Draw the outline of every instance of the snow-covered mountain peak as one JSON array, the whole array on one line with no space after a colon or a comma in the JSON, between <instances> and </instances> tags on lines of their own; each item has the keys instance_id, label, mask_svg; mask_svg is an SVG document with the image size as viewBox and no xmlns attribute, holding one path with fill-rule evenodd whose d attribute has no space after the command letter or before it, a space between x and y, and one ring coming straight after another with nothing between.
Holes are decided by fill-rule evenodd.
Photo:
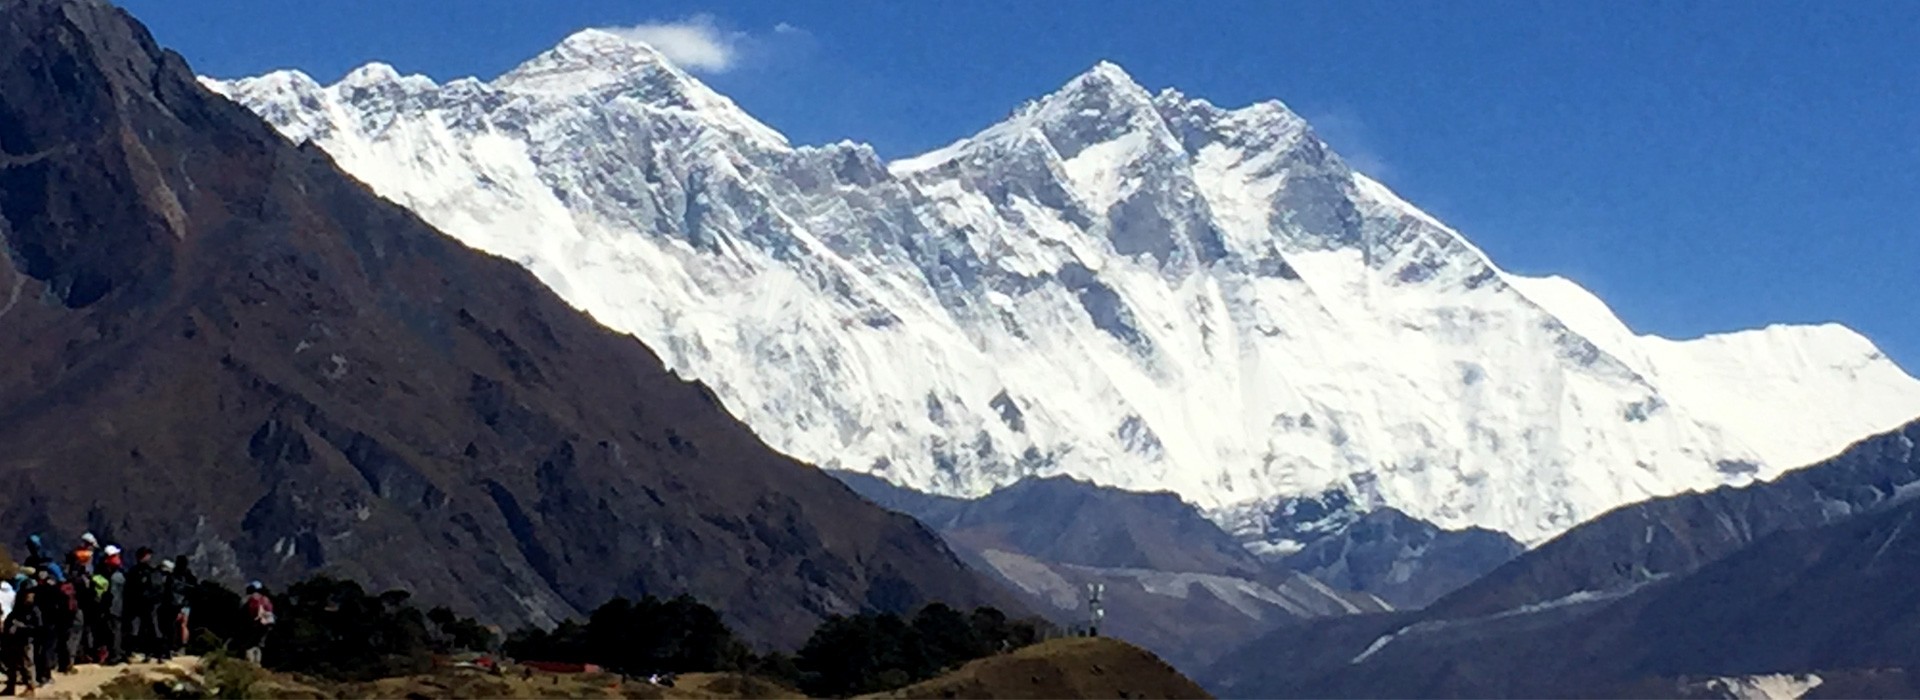
<instances>
[{"instance_id":1,"label":"snow-covered mountain peak","mask_svg":"<svg viewBox=\"0 0 1920 700\"><path fill-rule=\"evenodd\" d=\"M1244 157L1275 156L1287 150L1312 131L1307 122L1278 100L1267 100L1232 109L1219 107L1204 98L1190 97L1175 88L1166 88L1154 96L1154 103L1187 151L1197 154L1203 149L1214 144L1240 151Z\"/></svg>"},{"instance_id":2,"label":"snow-covered mountain peak","mask_svg":"<svg viewBox=\"0 0 1920 700\"><path fill-rule=\"evenodd\" d=\"M337 84L345 89L383 89L389 87L397 87L407 91L422 91L434 89L438 85L430 78L424 75L412 74L403 75L392 65L381 62L371 62L351 70Z\"/></svg>"},{"instance_id":3,"label":"snow-covered mountain peak","mask_svg":"<svg viewBox=\"0 0 1920 700\"><path fill-rule=\"evenodd\" d=\"M1189 95L1178 87L1164 87L1152 96L1153 102L1171 119L1175 115L1197 115L1202 118L1215 120L1230 117L1251 122L1276 120L1299 121L1300 117L1281 101L1277 99L1264 99L1238 108L1218 106L1205 97Z\"/></svg>"},{"instance_id":4,"label":"snow-covered mountain peak","mask_svg":"<svg viewBox=\"0 0 1920 700\"><path fill-rule=\"evenodd\" d=\"M590 103L618 99L630 99L656 109L680 111L751 140L760 148L787 149L785 137L747 114L734 103L677 66L649 44L612 30L586 29L570 35L553 48L525 62L490 82L490 86L503 92L556 100L580 100Z\"/></svg>"},{"instance_id":5,"label":"snow-covered mountain peak","mask_svg":"<svg viewBox=\"0 0 1920 700\"><path fill-rule=\"evenodd\" d=\"M1024 115L1016 116L1014 120L1026 120L1044 132L1056 151L1065 159L1074 160L1086 149L1127 137L1152 139L1171 146L1172 141L1153 103L1152 95L1119 66L1108 61L1101 61L1053 93L1032 103Z\"/></svg>"},{"instance_id":6,"label":"snow-covered mountain peak","mask_svg":"<svg viewBox=\"0 0 1920 700\"><path fill-rule=\"evenodd\" d=\"M890 170L897 176L924 182L956 178L982 186L1010 182L1108 244L1119 256L1152 258L1156 267L1176 277L1195 266L1219 260L1223 251L1193 176L1190 156L1161 114L1152 95L1116 64L1102 61L1044 97L1028 102L1007 119L937 151L891 163ZM1082 264L1097 265L1100 261L1081 259Z\"/></svg>"},{"instance_id":7,"label":"snow-covered mountain peak","mask_svg":"<svg viewBox=\"0 0 1920 700\"><path fill-rule=\"evenodd\" d=\"M1173 490L1248 537L1287 539L1272 515L1302 496L1393 507L1447 527L1485 526L1534 542L1623 502L1775 474L1920 415L1920 384L1852 334L1799 326L1678 341L1635 334L1575 283L1507 275L1459 233L1349 166L1297 115L1276 101L1228 109L1170 90L1151 95L1116 65L1100 64L998 122L932 153L883 165L870 147L852 143L796 148L651 50L611 32L583 32L490 84L458 80L434 89L369 91L405 99L360 100L287 74L215 85L295 139L310 138L371 187L469 244L520 262L599 321L642 338L683 375L699 378L773 447L823 466L867 472L916 488L973 496L1030 475L1064 474L1133 490Z\"/></svg>"},{"instance_id":8,"label":"snow-covered mountain peak","mask_svg":"<svg viewBox=\"0 0 1920 700\"><path fill-rule=\"evenodd\" d=\"M335 126L326 122L339 116L321 114L328 102L351 107L363 129L384 129L392 117L408 111L437 112L451 122L466 123L518 99L518 111L541 118L571 117L576 120L602 119L610 106L665 115L681 130L709 131L727 135L735 148L783 152L791 150L784 136L747 114L736 104L681 69L648 44L609 30L587 29L572 34L553 47L488 82L465 76L442 85L425 76L404 74L389 64L374 61L355 69L333 85L322 86L300 71L282 70L251 78L226 81L201 78L203 84L260 112L294 139L323 139Z\"/></svg>"},{"instance_id":9,"label":"snow-covered mountain peak","mask_svg":"<svg viewBox=\"0 0 1920 700\"><path fill-rule=\"evenodd\" d=\"M245 91L251 94L307 94L318 93L324 87L306 73L292 69L282 69L254 77L246 78L235 81L223 81L202 77L199 82L230 98L234 85L245 86Z\"/></svg>"},{"instance_id":10,"label":"snow-covered mountain peak","mask_svg":"<svg viewBox=\"0 0 1920 700\"><path fill-rule=\"evenodd\" d=\"M623 32L599 28L586 28L568 35L549 52L574 57L581 62L614 62L639 61L672 65L665 55L646 42Z\"/></svg>"},{"instance_id":11,"label":"snow-covered mountain peak","mask_svg":"<svg viewBox=\"0 0 1920 700\"><path fill-rule=\"evenodd\" d=\"M307 74L298 70L284 69L254 77L225 81L202 77L198 79L202 85L228 98L244 104L272 123L290 140L301 141L332 130L336 116L330 106L334 101L327 89Z\"/></svg>"},{"instance_id":12,"label":"snow-covered mountain peak","mask_svg":"<svg viewBox=\"0 0 1920 700\"><path fill-rule=\"evenodd\" d=\"M1008 119L935 151L894 162L890 169L903 176L957 162L976 161L989 168L1009 151L1018 151L1042 141L1060 161L1073 162L1090 148L1108 145L1084 166L1101 160L1104 169L1113 170L1149 146L1177 150L1177 145L1154 107L1153 96L1118 65L1103 60L1051 93L1022 105ZM1092 208L1099 209L1110 203L1110 191L1095 195Z\"/></svg>"},{"instance_id":13,"label":"snow-covered mountain peak","mask_svg":"<svg viewBox=\"0 0 1920 700\"><path fill-rule=\"evenodd\" d=\"M1067 89L1094 84L1103 85L1114 89L1135 90L1145 91L1137 81L1122 67L1111 61L1102 59L1098 61L1087 70L1067 82Z\"/></svg>"},{"instance_id":14,"label":"snow-covered mountain peak","mask_svg":"<svg viewBox=\"0 0 1920 700\"><path fill-rule=\"evenodd\" d=\"M1027 110L1040 113L1052 112L1054 117L1089 110L1104 112L1123 112L1139 105L1151 103L1152 95L1118 64L1103 60L1068 81L1058 90L1030 103Z\"/></svg>"},{"instance_id":15,"label":"snow-covered mountain peak","mask_svg":"<svg viewBox=\"0 0 1920 700\"><path fill-rule=\"evenodd\" d=\"M622 87L654 80L669 94L685 90L687 84L698 82L675 67L664 55L646 43L601 29L585 29L570 35L552 48L519 65L493 81L495 88L518 92L572 95L592 92L609 87Z\"/></svg>"}]
</instances>

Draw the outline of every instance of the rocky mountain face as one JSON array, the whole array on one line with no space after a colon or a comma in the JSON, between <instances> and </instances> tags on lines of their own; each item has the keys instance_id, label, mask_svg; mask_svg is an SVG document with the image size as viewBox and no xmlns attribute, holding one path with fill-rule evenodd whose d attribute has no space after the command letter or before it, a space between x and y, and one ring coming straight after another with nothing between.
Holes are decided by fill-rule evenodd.
<instances>
[{"instance_id":1,"label":"rocky mountain face","mask_svg":"<svg viewBox=\"0 0 1920 700\"><path fill-rule=\"evenodd\" d=\"M1364 593L1398 609L1418 609L1495 569L1520 553L1524 547L1504 534L1481 529L1447 531L1389 508L1353 515L1341 503L1295 503L1279 514L1313 526L1299 528L1294 535L1308 544L1287 555L1254 556L1192 507L1171 493L1138 493L1103 487L1065 477L1029 478L972 500L921 493L859 472L833 471L834 475L880 506L913 516L965 547L1016 551L1042 560L1083 566L1133 568L1256 577L1264 573L1303 573L1341 591Z\"/></svg>"},{"instance_id":2,"label":"rocky mountain face","mask_svg":"<svg viewBox=\"0 0 1920 700\"><path fill-rule=\"evenodd\" d=\"M1279 560L1280 566L1309 575L1337 588L1370 594L1398 609L1419 609L1496 569L1525 550L1521 544L1502 533L1485 529L1445 530L1390 508L1380 508L1357 518L1329 536L1314 538L1299 551Z\"/></svg>"},{"instance_id":3,"label":"rocky mountain face","mask_svg":"<svg viewBox=\"0 0 1920 700\"><path fill-rule=\"evenodd\" d=\"M578 313L518 265L469 249L341 172L322 149L291 144L253 113L204 89L179 55L162 50L131 17L98 0L0 0L0 324L0 525L7 533L93 531L123 543L192 553L213 576L283 581L322 569L510 623L552 621L619 595L696 593L759 642L796 643L824 615L868 609L904 610L933 598L966 605L1007 602L914 520L873 507L827 475L772 450L726 411L708 387L679 378L643 345Z\"/></svg>"},{"instance_id":4,"label":"rocky mountain face","mask_svg":"<svg viewBox=\"0 0 1920 700\"><path fill-rule=\"evenodd\" d=\"M1773 476L1920 414L1920 384L1843 326L1780 326L1682 341L1635 334L1574 282L1505 273L1462 236L1349 166L1299 117L1276 101L1227 110L1169 89L1153 94L1105 62L979 133L931 153L887 164L864 144L797 147L642 44L588 29L496 79L440 82L372 63L327 86L294 71L208 84L262 115L295 143L313 143L375 190L471 245L521 263L578 308L653 345L676 372L699 378L774 448L822 466L868 473L921 490L972 497L1032 475L1066 474L1133 491L1171 490L1267 553L1300 549L1294 520L1273 515L1304 499L1344 499L1359 513L1386 506L1445 528L1485 527L1536 543L1609 508L1653 496Z\"/></svg>"},{"instance_id":5,"label":"rocky mountain face","mask_svg":"<svg viewBox=\"0 0 1920 700\"><path fill-rule=\"evenodd\" d=\"M1133 493L1063 477L1029 478L976 499L961 499L918 493L864 473L836 471L856 492L885 507L912 515L938 530L966 560L1026 594L1030 606L1069 626L1087 624L1086 584L1105 585L1103 632L1148 647L1181 668L1201 669L1225 653L1285 621L1386 610L1387 606L1374 596L1335 589L1307 576L1263 563L1192 506L1170 493Z\"/></svg>"},{"instance_id":6,"label":"rocky mountain face","mask_svg":"<svg viewBox=\"0 0 1920 700\"><path fill-rule=\"evenodd\" d=\"M1228 656L1206 675L1216 693L1261 697L1454 696L1499 697L1725 697L1730 688L1770 684L1829 697L1910 696L1914 690L1920 592L1910 582L1920 571L1920 542L1912 526L1920 508L1911 498L1918 423L1862 442L1827 463L1789 473L1773 483L1663 499L1622 509L1567 533L1423 611L1305 622L1282 629Z\"/></svg>"},{"instance_id":7,"label":"rocky mountain face","mask_svg":"<svg viewBox=\"0 0 1920 700\"><path fill-rule=\"evenodd\" d=\"M1267 568L1225 532L1171 492L1138 493L1103 487L1066 477L1028 478L973 500L944 497L910 491L870 475L841 471L832 473L862 495L884 507L913 516L939 532L978 544L1056 562L1106 568L1134 568L1255 576Z\"/></svg>"}]
</instances>

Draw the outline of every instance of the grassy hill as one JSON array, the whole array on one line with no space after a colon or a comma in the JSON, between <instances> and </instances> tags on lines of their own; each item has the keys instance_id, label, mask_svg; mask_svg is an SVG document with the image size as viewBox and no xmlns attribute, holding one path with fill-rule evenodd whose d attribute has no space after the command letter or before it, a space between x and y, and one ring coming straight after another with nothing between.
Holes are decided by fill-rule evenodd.
<instances>
[{"instance_id":1,"label":"grassy hill","mask_svg":"<svg viewBox=\"0 0 1920 700\"><path fill-rule=\"evenodd\" d=\"M802 694L778 682L738 673L702 673L681 675L673 687L663 687L609 673L545 673L509 664L500 674L475 669L443 668L429 674L388 678L366 683L334 683L297 675L271 672L229 657L215 656L185 668L148 669L128 674L87 695L105 698L190 697L243 697L309 700L368 697L440 698L618 698L673 699L804 698ZM886 693L862 697L883 698L1111 698L1152 699L1209 697L1202 688L1151 653L1121 641L1105 638L1067 638L1047 641L1009 653L976 660L942 676Z\"/></svg>"},{"instance_id":2,"label":"grassy hill","mask_svg":"<svg viewBox=\"0 0 1920 700\"><path fill-rule=\"evenodd\" d=\"M1010 653L976 660L950 673L891 692L865 697L886 698L1208 698L1206 691L1153 654L1132 645L1109 638L1066 638L1047 641Z\"/></svg>"},{"instance_id":3,"label":"grassy hill","mask_svg":"<svg viewBox=\"0 0 1920 700\"><path fill-rule=\"evenodd\" d=\"M132 669L93 692L75 694L101 698L202 697L242 697L278 700L330 700L336 698L630 698L650 700L719 700L749 698L805 698L801 693L774 681L736 673L701 673L681 675L671 688L606 672L564 673L541 672L511 664L500 673L470 668L440 668L431 673L388 678L362 683L341 683L292 674L272 672L230 657L217 656L182 666Z\"/></svg>"}]
</instances>

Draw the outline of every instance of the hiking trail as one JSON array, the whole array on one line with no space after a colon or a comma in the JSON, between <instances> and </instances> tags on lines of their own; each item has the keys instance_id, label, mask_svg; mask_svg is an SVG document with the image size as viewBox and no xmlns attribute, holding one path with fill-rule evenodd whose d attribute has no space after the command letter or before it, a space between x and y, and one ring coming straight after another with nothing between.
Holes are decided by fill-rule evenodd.
<instances>
[{"instance_id":1,"label":"hiking trail","mask_svg":"<svg viewBox=\"0 0 1920 700\"><path fill-rule=\"evenodd\" d=\"M157 679L174 673L197 674L200 667L200 658L195 656L178 656L163 662L146 662L112 666L104 666L97 664L77 664L73 674L56 674L51 682L36 689L34 698L68 698L76 700L100 691L103 686L127 673L136 673L144 677Z\"/></svg>"}]
</instances>

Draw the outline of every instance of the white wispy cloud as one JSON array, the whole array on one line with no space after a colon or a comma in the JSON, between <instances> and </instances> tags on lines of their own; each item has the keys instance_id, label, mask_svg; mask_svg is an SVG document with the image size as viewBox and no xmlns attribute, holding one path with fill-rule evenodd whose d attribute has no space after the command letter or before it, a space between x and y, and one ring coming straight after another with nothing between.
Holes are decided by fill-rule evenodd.
<instances>
[{"instance_id":1,"label":"white wispy cloud","mask_svg":"<svg viewBox=\"0 0 1920 700\"><path fill-rule=\"evenodd\" d=\"M606 27L606 31L646 43L660 52L676 65L693 72L718 74L726 72L738 65L742 53L749 40L748 33L723 29L710 14L697 14L678 21L650 22L624 27Z\"/></svg>"},{"instance_id":2,"label":"white wispy cloud","mask_svg":"<svg viewBox=\"0 0 1920 700\"><path fill-rule=\"evenodd\" d=\"M1336 104L1327 109L1303 116L1318 134L1353 168L1377 180L1386 180L1393 177L1396 169L1383 150L1378 148L1368 126L1355 109L1343 104Z\"/></svg>"}]
</instances>

